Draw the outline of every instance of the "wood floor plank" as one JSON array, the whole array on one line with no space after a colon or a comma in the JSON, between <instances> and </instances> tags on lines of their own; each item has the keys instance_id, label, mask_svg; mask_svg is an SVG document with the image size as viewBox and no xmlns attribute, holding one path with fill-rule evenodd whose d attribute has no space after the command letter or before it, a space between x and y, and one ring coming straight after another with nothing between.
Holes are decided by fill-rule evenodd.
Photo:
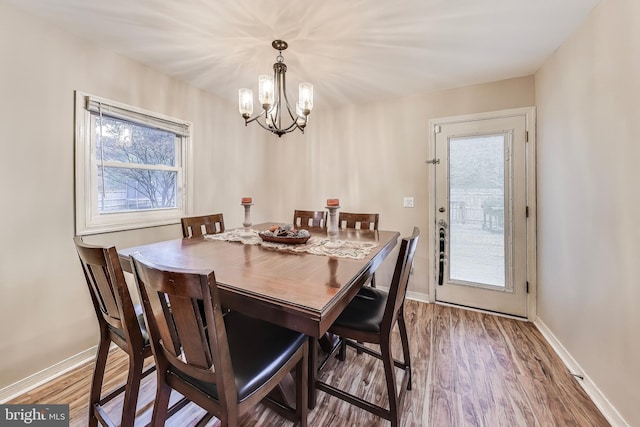
<instances>
[{"instance_id":1,"label":"wood floor plank","mask_svg":"<svg viewBox=\"0 0 640 427\"><path fill-rule=\"evenodd\" d=\"M454 392L450 390L442 388L436 385L429 385L429 392L430 397L429 402L429 412L427 420L429 426L445 426L456 427L462 425L462 421L465 417L461 417L460 400L458 395Z\"/></svg>"},{"instance_id":2,"label":"wood floor plank","mask_svg":"<svg viewBox=\"0 0 640 427\"><path fill-rule=\"evenodd\" d=\"M605 427L608 423L532 323L446 306L406 301L405 316L409 336L413 371L413 389L406 392L402 410L402 427L450 427L461 426L484 427L525 427L582 426ZM382 362L365 354L358 355L349 348L346 362L331 359L319 379L388 408ZM8 403L70 403L71 426L86 426L88 417L88 394L93 368L90 362L13 400ZM389 426L387 422L320 391L316 408L309 413L308 424L312 426ZM145 426L150 420L155 392L155 373L142 380L136 426ZM117 349L111 352L106 371L105 388L114 387L126 380L128 364L125 353ZM241 418L241 426L289 426L293 425L262 405L258 407ZM194 426L205 412L191 403L169 420L166 426L183 427ZM393 332L392 350L397 359L403 359L398 332ZM106 407L109 415L118 419L122 399L116 399ZM401 382L402 371L397 369L397 385ZM207 426L218 426L215 418ZM181 397L174 393L172 402Z\"/></svg>"}]
</instances>

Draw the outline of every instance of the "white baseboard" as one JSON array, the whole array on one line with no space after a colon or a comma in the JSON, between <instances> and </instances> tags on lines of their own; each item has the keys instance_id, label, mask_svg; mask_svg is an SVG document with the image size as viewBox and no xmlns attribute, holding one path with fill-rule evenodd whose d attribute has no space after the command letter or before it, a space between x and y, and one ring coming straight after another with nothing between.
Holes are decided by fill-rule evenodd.
<instances>
[{"instance_id":1,"label":"white baseboard","mask_svg":"<svg viewBox=\"0 0 640 427\"><path fill-rule=\"evenodd\" d=\"M407 299L413 300L421 302L429 303L429 295L427 294L422 293L418 292L407 291L406 296Z\"/></svg>"},{"instance_id":2,"label":"white baseboard","mask_svg":"<svg viewBox=\"0 0 640 427\"><path fill-rule=\"evenodd\" d=\"M407 299L421 302L430 303L429 296L428 294L423 293L419 292L407 291L406 296ZM389 289L388 287L382 286L377 286L377 288L383 290L388 291Z\"/></svg>"},{"instance_id":3,"label":"white baseboard","mask_svg":"<svg viewBox=\"0 0 640 427\"><path fill-rule=\"evenodd\" d=\"M34 374L8 386L0 389L0 404L3 404L10 400L31 390L77 367L86 362L95 358L97 347L96 345L54 365L44 369Z\"/></svg>"},{"instance_id":4,"label":"white baseboard","mask_svg":"<svg viewBox=\"0 0 640 427\"><path fill-rule=\"evenodd\" d=\"M576 377L578 382L611 425L613 427L629 427L629 425L615 408L604 395L576 361L539 317L534 322L534 324L561 359L571 373L578 375L583 378Z\"/></svg>"}]
</instances>

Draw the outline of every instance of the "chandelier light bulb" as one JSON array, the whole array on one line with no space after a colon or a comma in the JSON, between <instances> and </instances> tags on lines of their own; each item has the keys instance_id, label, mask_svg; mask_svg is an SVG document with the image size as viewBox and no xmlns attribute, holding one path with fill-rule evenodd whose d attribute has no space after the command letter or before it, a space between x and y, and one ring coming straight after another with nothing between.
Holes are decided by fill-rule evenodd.
<instances>
[{"instance_id":1,"label":"chandelier light bulb","mask_svg":"<svg viewBox=\"0 0 640 427\"><path fill-rule=\"evenodd\" d=\"M299 84L299 104L303 111L308 110L308 112L304 115L308 115L313 108L313 84L306 82Z\"/></svg>"},{"instance_id":2,"label":"chandelier light bulb","mask_svg":"<svg viewBox=\"0 0 640 427\"><path fill-rule=\"evenodd\" d=\"M274 102L274 80L273 76L267 75L259 75L259 101L263 106L263 108L268 109Z\"/></svg>"},{"instance_id":3,"label":"chandelier light bulb","mask_svg":"<svg viewBox=\"0 0 640 427\"><path fill-rule=\"evenodd\" d=\"M239 91L239 111L244 118L249 118L253 113L253 91L249 89L245 88L241 88Z\"/></svg>"}]
</instances>

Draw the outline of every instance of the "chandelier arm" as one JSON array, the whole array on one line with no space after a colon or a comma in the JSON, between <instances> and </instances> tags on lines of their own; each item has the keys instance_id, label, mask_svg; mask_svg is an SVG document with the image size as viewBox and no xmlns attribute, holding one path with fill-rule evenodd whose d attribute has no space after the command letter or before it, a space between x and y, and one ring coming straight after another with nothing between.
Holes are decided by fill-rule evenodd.
<instances>
[{"instance_id":1,"label":"chandelier arm","mask_svg":"<svg viewBox=\"0 0 640 427\"><path fill-rule=\"evenodd\" d=\"M245 125L249 124L250 123L255 121L264 115L265 115L265 111L264 110L259 114L257 115L252 118L248 119L245 119ZM258 123L260 123L259 120Z\"/></svg>"},{"instance_id":2,"label":"chandelier arm","mask_svg":"<svg viewBox=\"0 0 640 427\"><path fill-rule=\"evenodd\" d=\"M280 133L285 134L286 134L290 133L294 131L298 128L294 123L285 129L280 130ZM302 130L301 128L300 130Z\"/></svg>"},{"instance_id":3,"label":"chandelier arm","mask_svg":"<svg viewBox=\"0 0 640 427\"><path fill-rule=\"evenodd\" d=\"M286 66L283 61L279 63L274 65L274 74L276 79L277 99L277 107L275 120L272 120L275 126L278 130L282 130L282 94L284 94L285 101L286 103L286 80L285 76L286 72ZM287 105L288 108L288 102Z\"/></svg>"},{"instance_id":4,"label":"chandelier arm","mask_svg":"<svg viewBox=\"0 0 640 427\"><path fill-rule=\"evenodd\" d=\"M257 124L264 129L271 132L274 132L274 129L270 127L268 127L268 125L263 124L260 120L256 121ZM257 116L256 118L258 118Z\"/></svg>"},{"instance_id":5,"label":"chandelier arm","mask_svg":"<svg viewBox=\"0 0 640 427\"><path fill-rule=\"evenodd\" d=\"M266 130L276 134L283 134L292 132L296 127L302 131L305 131L298 126L295 122L285 129L278 128L274 127L270 127L262 123L259 118L268 114L264 109L261 113L250 119L246 119L245 125L255 121L261 127Z\"/></svg>"},{"instance_id":6,"label":"chandelier arm","mask_svg":"<svg viewBox=\"0 0 640 427\"><path fill-rule=\"evenodd\" d=\"M295 122L293 123L292 123L287 127L278 129L280 132L289 133L296 129L297 128L299 128Z\"/></svg>"},{"instance_id":7,"label":"chandelier arm","mask_svg":"<svg viewBox=\"0 0 640 427\"><path fill-rule=\"evenodd\" d=\"M293 116L289 107L287 102L287 110L292 120L291 124L285 128L275 125L277 119L264 110L259 114L250 119L246 119L245 126L254 121L258 124L264 129L269 131L273 133L289 133L297 128L304 133L304 129L298 124L296 119ZM264 116L266 121L267 116L269 116L274 126L270 126L267 124L263 124L259 119ZM304 117L304 122L306 126L307 119L308 118Z\"/></svg>"},{"instance_id":8,"label":"chandelier arm","mask_svg":"<svg viewBox=\"0 0 640 427\"><path fill-rule=\"evenodd\" d=\"M291 110L291 106L289 102L288 97L286 92L284 92L284 96L287 109L288 113L290 117L294 122L294 123L296 122L297 114L296 112L295 117Z\"/></svg>"},{"instance_id":9,"label":"chandelier arm","mask_svg":"<svg viewBox=\"0 0 640 427\"><path fill-rule=\"evenodd\" d=\"M284 94L285 102L287 109L287 111L293 123L286 129L287 133L292 131L297 128L304 134L304 128L299 125L297 120L298 118L297 112L294 114L291 109L291 105L288 99L288 96L286 90L286 79L283 79L283 89L282 93ZM305 127L306 126L307 118L305 115L304 120Z\"/></svg>"}]
</instances>

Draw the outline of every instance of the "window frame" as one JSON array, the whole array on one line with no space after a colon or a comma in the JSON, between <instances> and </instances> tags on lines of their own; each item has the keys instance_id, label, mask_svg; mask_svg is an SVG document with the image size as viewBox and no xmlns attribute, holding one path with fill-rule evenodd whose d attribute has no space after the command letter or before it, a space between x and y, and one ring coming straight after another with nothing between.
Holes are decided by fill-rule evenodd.
<instances>
[{"instance_id":1,"label":"window frame","mask_svg":"<svg viewBox=\"0 0 640 427\"><path fill-rule=\"evenodd\" d=\"M182 217L187 216L187 212L191 211L192 189L192 123L108 99L77 91L75 91L75 231L77 235L87 235L175 224L179 224ZM176 133L176 167L177 171L176 208L147 209L138 211L115 212L99 213L98 208L98 163L95 153L96 146L92 118L95 113L96 105L100 106L103 116L112 117L148 127L152 127Z\"/></svg>"}]
</instances>

